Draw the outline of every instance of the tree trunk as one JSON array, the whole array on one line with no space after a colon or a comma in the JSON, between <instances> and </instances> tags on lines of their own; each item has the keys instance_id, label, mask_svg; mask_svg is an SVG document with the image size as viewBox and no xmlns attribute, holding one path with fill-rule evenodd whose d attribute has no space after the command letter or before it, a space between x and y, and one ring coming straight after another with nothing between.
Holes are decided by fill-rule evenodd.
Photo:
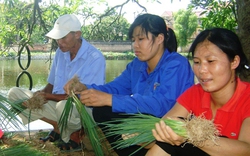
<instances>
[{"instance_id":1,"label":"tree trunk","mask_svg":"<svg viewBox=\"0 0 250 156\"><path fill-rule=\"evenodd\" d=\"M244 52L246 55L250 64L250 0L236 0L237 4L238 18L237 24L238 22L238 34L242 43L243 48ZM242 78L245 80L250 82L250 77L246 78L248 79Z\"/></svg>"}]
</instances>

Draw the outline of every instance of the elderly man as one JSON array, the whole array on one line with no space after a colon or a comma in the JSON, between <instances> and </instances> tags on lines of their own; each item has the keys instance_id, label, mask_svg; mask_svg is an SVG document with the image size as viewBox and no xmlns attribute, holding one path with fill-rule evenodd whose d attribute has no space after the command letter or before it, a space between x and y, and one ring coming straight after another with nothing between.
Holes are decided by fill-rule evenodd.
<instances>
[{"instance_id":1,"label":"elderly man","mask_svg":"<svg viewBox=\"0 0 250 156\"><path fill-rule=\"evenodd\" d=\"M66 102L67 96L65 93L63 88L67 81L74 77L76 75L82 83L94 83L100 85L105 83L105 67L106 69L105 59L101 52L81 37L81 24L78 18L72 14L67 14L58 18L55 23L53 28L46 36L52 39L55 39L58 45L51 69L47 80L48 84L41 90L34 93L42 96L45 100L44 105L42 105L42 109L37 111L31 111L31 121L39 119L44 121L52 125L54 129L44 138L39 138L43 142L49 141L53 142L61 138L64 142L60 144L60 150L74 150L81 149L79 136L82 127L79 114L74 106L72 114L68 122L66 129L61 133L58 123ZM31 98L34 94L29 90L17 87L15 87L10 89L8 96L9 100L14 101ZM30 109L27 109L19 114L24 124L28 124L29 121L27 115ZM92 110L88 108L90 115Z\"/></svg>"}]
</instances>

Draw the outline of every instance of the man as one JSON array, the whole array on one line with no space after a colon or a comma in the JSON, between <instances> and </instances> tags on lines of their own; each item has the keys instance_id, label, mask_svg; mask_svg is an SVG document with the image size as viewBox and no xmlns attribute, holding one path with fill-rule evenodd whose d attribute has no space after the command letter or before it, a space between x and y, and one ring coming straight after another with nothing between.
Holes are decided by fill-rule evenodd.
<instances>
[{"instance_id":1,"label":"man","mask_svg":"<svg viewBox=\"0 0 250 156\"><path fill-rule=\"evenodd\" d=\"M58 127L58 122L63 111L66 102L67 96L65 93L63 88L67 81L77 75L81 83L93 83L101 85L105 83L105 67L106 69L105 59L101 52L94 47L81 37L81 23L75 15L71 14L67 14L58 18L55 23L53 28L46 36L52 39L55 39L58 45L51 69L47 80L48 84L41 90L34 93L44 97L45 102L41 110L31 111L31 121L40 119L52 125L54 129L50 132L48 136L44 138L39 139L44 142L48 141L54 142L60 138L65 142L60 145L61 150L80 149L80 138L75 136L79 136L81 128L81 123L79 114L74 105L73 112L66 128L61 134L59 125ZM31 98L34 95L31 91L16 87L13 87L8 94L8 98L12 101ZM25 126L29 121L27 115L30 110L26 110L19 114ZM91 115L92 109L87 108L88 111Z\"/></svg>"}]
</instances>

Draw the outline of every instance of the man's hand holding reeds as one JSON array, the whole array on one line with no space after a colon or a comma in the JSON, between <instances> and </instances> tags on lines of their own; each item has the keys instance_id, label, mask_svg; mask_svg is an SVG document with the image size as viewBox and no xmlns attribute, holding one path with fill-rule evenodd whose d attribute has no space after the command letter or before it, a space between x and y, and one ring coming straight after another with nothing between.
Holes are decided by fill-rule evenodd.
<instances>
[{"instance_id":1,"label":"man's hand holding reeds","mask_svg":"<svg viewBox=\"0 0 250 156\"><path fill-rule=\"evenodd\" d=\"M85 90L81 92L80 97L80 101L87 106L92 106L96 107L103 106L112 106L112 95L107 93L92 89L87 89L89 90Z\"/></svg>"},{"instance_id":2,"label":"man's hand holding reeds","mask_svg":"<svg viewBox=\"0 0 250 156\"><path fill-rule=\"evenodd\" d=\"M168 126L166 125L164 121L160 121L160 122L155 124L155 129L152 130L153 135L157 141L164 142L168 143L172 145L176 145L178 146L185 142L185 138L178 135Z\"/></svg>"},{"instance_id":3,"label":"man's hand holding reeds","mask_svg":"<svg viewBox=\"0 0 250 156\"><path fill-rule=\"evenodd\" d=\"M78 77L76 76L74 77L70 80L68 81L64 87L64 89L66 93L66 94L70 95L72 92L76 94L80 94L80 92L87 89L87 87L79 81Z\"/></svg>"}]
</instances>

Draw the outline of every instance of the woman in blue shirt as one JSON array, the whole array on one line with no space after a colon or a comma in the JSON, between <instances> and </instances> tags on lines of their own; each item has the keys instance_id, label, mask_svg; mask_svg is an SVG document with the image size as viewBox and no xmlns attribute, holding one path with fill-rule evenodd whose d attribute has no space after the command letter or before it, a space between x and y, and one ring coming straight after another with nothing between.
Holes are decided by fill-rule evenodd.
<instances>
[{"instance_id":1,"label":"woman in blue shirt","mask_svg":"<svg viewBox=\"0 0 250 156\"><path fill-rule=\"evenodd\" d=\"M78 83L77 85L72 85L73 80L69 81L64 88L68 94L73 90L76 94L80 94L80 101L87 106L93 107L93 116L96 122L100 123L112 120L112 118L117 118L128 117L128 115L124 116L123 114L139 113L150 114L157 117L161 117L172 108L175 103L178 96L188 88L194 84L194 77L193 72L188 60L184 57L176 52L177 48L177 43L173 30L167 27L164 19L156 15L148 14L144 14L137 17L130 27L129 32L129 37L132 41L133 48L136 58L128 64L125 70L116 78L111 82L104 85L98 85L92 84L90 85ZM137 149L140 146L132 146L125 149L115 149L118 155L128 155ZM111 143L120 138L118 137L108 137L107 140ZM145 155L146 150L141 150L141 155ZM101 123L99 127L103 128ZM72 86L77 86L73 88Z\"/></svg>"}]
</instances>

